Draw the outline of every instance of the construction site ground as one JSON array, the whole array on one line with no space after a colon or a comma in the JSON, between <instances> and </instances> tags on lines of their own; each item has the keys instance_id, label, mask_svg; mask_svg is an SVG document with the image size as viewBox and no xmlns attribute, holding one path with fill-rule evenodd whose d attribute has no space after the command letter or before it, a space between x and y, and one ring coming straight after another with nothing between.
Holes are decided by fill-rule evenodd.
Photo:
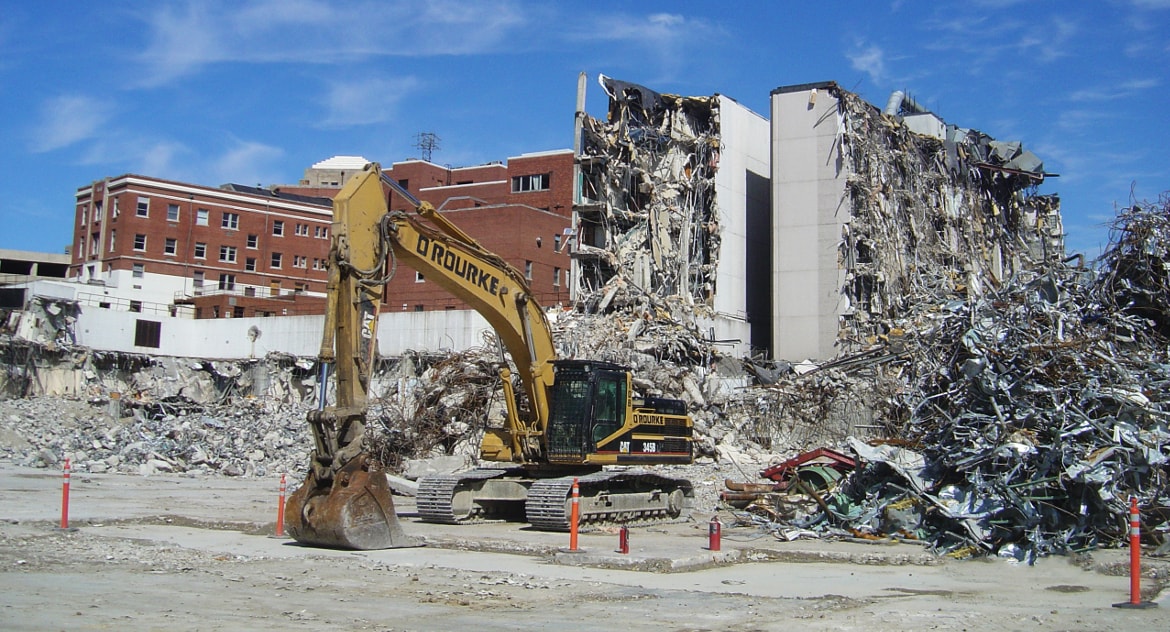
<instances>
[{"instance_id":1,"label":"construction site ground","mask_svg":"<svg viewBox=\"0 0 1170 632\"><path fill-rule=\"evenodd\" d=\"M278 630L512 630L517 629L612 630L926 630L1163 630L1170 627L1170 602L1159 589L1170 567L1165 559L1147 558L1143 598L1160 605L1149 609L1118 609L1112 605L1130 600L1126 550L1104 550L1075 558L1053 555L1030 566L993 558L962 560L940 558L916 544L801 540L787 542L749 527L725 527L719 552L708 551L708 513L667 525L631 528L628 554L620 553L617 529L605 528L580 533L577 552L570 550L570 534L535 531L513 522L455 526L426 524L416 518L412 498L395 497L403 528L425 545L416 548L361 552L310 548L274 536L279 492L272 478L247 478L74 474L70 484L69 529L61 529L62 478L60 472L1 464L0 469L0 628L7 630Z\"/></svg>"}]
</instances>

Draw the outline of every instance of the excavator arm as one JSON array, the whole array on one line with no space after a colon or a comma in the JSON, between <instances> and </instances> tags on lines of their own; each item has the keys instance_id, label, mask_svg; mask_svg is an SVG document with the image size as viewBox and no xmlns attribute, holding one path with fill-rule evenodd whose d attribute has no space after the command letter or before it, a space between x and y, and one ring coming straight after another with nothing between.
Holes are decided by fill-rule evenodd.
<instances>
[{"instance_id":1,"label":"excavator arm","mask_svg":"<svg viewBox=\"0 0 1170 632\"><path fill-rule=\"evenodd\" d=\"M422 202L381 172L379 164L369 164L364 172L350 179L335 198L324 331L319 357L319 407L307 416L315 441L306 482L288 499L286 529L299 542L326 546L367 549L413 546L415 542L402 532L394 512L392 497L380 466L363 448L369 379L376 350L376 326L385 286L400 261L470 305L490 323L511 356L532 411L527 420L520 415L507 366L500 368L508 411L507 427L490 431L483 448L496 461L537 462L545 459L547 447L546 433L554 371L555 350L549 324L522 274L443 217L428 203ZM416 212L389 211L384 184L411 202ZM325 405L331 367L335 371L336 399L334 406Z\"/></svg>"},{"instance_id":2,"label":"excavator arm","mask_svg":"<svg viewBox=\"0 0 1170 632\"><path fill-rule=\"evenodd\" d=\"M414 203L416 215L396 210L388 213L383 221L383 235L394 260L407 265L469 305L489 322L510 355L531 408L530 418L524 419L518 410L508 367L500 368L508 411L508 423L504 431L489 434L484 449L493 453L493 460L532 462L542 460L546 450L545 433L554 376L555 349L550 327L543 309L532 299L530 287L522 274L499 256L487 250L424 202L420 202L383 174L380 180Z\"/></svg>"}]
</instances>

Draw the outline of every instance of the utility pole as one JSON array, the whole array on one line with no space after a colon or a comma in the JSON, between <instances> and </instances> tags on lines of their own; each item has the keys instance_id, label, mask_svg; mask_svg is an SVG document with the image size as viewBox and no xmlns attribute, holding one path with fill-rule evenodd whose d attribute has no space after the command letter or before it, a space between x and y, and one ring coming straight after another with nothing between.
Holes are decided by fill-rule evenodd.
<instances>
[{"instance_id":1,"label":"utility pole","mask_svg":"<svg viewBox=\"0 0 1170 632\"><path fill-rule=\"evenodd\" d=\"M440 149L440 138L434 132L420 132L416 137L415 147L419 149L422 153L422 159L430 162L434 151Z\"/></svg>"}]
</instances>

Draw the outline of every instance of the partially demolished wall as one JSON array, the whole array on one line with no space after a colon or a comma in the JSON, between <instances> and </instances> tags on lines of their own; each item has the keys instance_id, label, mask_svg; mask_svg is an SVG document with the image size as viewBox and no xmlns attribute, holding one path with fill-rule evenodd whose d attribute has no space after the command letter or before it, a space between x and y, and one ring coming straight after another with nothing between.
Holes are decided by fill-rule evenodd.
<instances>
[{"instance_id":1,"label":"partially demolished wall","mask_svg":"<svg viewBox=\"0 0 1170 632\"><path fill-rule=\"evenodd\" d=\"M839 351L852 354L890 332L890 325L914 303L951 296L980 297L994 291L1019 272L1039 269L1063 259L1063 232L1057 195L1039 195L1035 188L1046 178L1042 163L1017 143L998 142L975 130L939 125L942 138L913 132L903 121L885 114L853 93L833 87L838 103L840 121L839 150L847 166L846 191L849 219L842 225L838 259L846 274L841 292L847 302L840 318Z\"/></svg>"},{"instance_id":2,"label":"partially demolished wall","mask_svg":"<svg viewBox=\"0 0 1170 632\"><path fill-rule=\"evenodd\" d=\"M718 99L714 97L683 97L659 94L648 89L602 76L600 81L611 99L607 122L586 116L582 133L580 200L576 207L575 300L589 312L604 313L637 305L653 308L672 308L678 317L688 320L711 311L720 249L720 238L714 179L720 156Z\"/></svg>"}]
</instances>

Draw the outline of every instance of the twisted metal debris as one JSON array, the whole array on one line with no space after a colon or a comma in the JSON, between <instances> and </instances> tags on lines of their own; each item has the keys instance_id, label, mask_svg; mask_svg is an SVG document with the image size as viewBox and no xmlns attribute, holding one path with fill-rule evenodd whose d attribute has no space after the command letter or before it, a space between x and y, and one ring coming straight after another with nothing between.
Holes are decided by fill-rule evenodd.
<instances>
[{"instance_id":1,"label":"twisted metal debris","mask_svg":"<svg viewBox=\"0 0 1170 632\"><path fill-rule=\"evenodd\" d=\"M786 526L840 534L895 534L929 541L937 550L961 556L988 552L1021 559L1123 544L1128 496L1137 496L1152 540L1163 539L1170 513L1170 425L1170 339L1163 324L1170 311L1170 291L1164 267L1170 248L1170 207L1165 196L1156 204L1137 205L1118 215L1110 244L1094 271L1056 263L1043 272L1021 272L982 296L924 298L908 315L889 323L902 334L879 348L900 350L901 359L865 365L868 372L903 376L902 383L888 382L885 438L866 442L851 437L847 444L866 461L820 506L793 516ZM858 379L854 385L879 386L871 379Z\"/></svg>"}]
</instances>

